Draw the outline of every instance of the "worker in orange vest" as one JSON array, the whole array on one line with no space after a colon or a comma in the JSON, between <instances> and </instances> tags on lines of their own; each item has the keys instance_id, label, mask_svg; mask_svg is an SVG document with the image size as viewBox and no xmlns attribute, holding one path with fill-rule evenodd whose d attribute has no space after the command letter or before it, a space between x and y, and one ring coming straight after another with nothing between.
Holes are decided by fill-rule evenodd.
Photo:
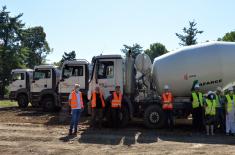
<instances>
[{"instance_id":1,"label":"worker in orange vest","mask_svg":"<svg viewBox=\"0 0 235 155\"><path fill-rule=\"evenodd\" d=\"M120 117L122 102L123 97L121 92L120 90L120 86L116 86L115 89L115 90L111 96L111 123L112 127L118 128L120 125Z\"/></svg>"},{"instance_id":2,"label":"worker in orange vest","mask_svg":"<svg viewBox=\"0 0 235 155\"><path fill-rule=\"evenodd\" d=\"M169 89L169 86L167 85L164 86L164 91L162 95L162 108L165 114L166 122L166 126L168 126L168 128L172 130L173 128L173 96Z\"/></svg>"},{"instance_id":3,"label":"worker in orange vest","mask_svg":"<svg viewBox=\"0 0 235 155\"><path fill-rule=\"evenodd\" d=\"M72 117L70 125L69 134L70 135L74 134L75 136L77 133L77 127L81 113L84 107L83 103L83 99L82 94L80 91L80 86L79 84L75 84L74 89L70 94L69 97L69 105L70 103ZM74 128L74 132L72 134L72 132Z\"/></svg>"},{"instance_id":4,"label":"worker in orange vest","mask_svg":"<svg viewBox=\"0 0 235 155\"><path fill-rule=\"evenodd\" d=\"M100 90L99 86L96 86L95 90L92 94L91 99L92 117L92 127L95 127L96 121L98 119L99 126L97 127L101 128L101 126L103 115L103 109L105 108L105 104L104 97L101 91Z\"/></svg>"}]
</instances>

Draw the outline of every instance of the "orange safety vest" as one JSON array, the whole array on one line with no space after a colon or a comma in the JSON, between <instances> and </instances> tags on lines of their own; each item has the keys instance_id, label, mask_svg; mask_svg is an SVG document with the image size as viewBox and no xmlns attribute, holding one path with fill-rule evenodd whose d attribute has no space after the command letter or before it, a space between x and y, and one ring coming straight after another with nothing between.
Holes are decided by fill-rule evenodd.
<instances>
[{"instance_id":1,"label":"orange safety vest","mask_svg":"<svg viewBox=\"0 0 235 155\"><path fill-rule=\"evenodd\" d=\"M93 92L92 95L91 107L94 108L96 107L96 92ZM102 108L106 107L105 106L105 103L103 97L103 95L100 91L100 96L102 104Z\"/></svg>"},{"instance_id":2,"label":"orange safety vest","mask_svg":"<svg viewBox=\"0 0 235 155\"><path fill-rule=\"evenodd\" d=\"M121 108L122 96L121 92L119 95L119 97L116 92L113 92L113 98L111 103L111 107L114 108Z\"/></svg>"},{"instance_id":3,"label":"orange safety vest","mask_svg":"<svg viewBox=\"0 0 235 155\"><path fill-rule=\"evenodd\" d=\"M77 96L75 91L72 91L71 102L70 103L71 109L74 109L78 108ZM80 98L81 108L84 108L83 99L81 91L80 93Z\"/></svg>"},{"instance_id":4,"label":"orange safety vest","mask_svg":"<svg viewBox=\"0 0 235 155\"><path fill-rule=\"evenodd\" d=\"M172 110L173 108L173 97L171 92L166 92L168 93L163 93L162 96L162 103L163 101L162 106L163 110Z\"/></svg>"}]
</instances>

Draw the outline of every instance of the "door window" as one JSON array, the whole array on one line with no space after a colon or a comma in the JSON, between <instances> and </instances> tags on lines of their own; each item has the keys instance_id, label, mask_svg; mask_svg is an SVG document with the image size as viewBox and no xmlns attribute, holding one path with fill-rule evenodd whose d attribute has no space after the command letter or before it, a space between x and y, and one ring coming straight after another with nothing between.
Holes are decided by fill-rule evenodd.
<instances>
[{"instance_id":1,"label":"door window","mask_svg":"<svg viewBox=\"0 0 235 155\"><path fill-rule=\"evenodd\" d=\"M49 70L36 70L34 73L34 79L36 80L43 79L47 79L51 78L51 71Z\"/></svg>"},{"instance_id":2,"label":"door window","mask_svg":"<svg viewBox=\"0 0 235 155\"><path fill-rule=\"evenodd\" d=\"M24 80L24 73L13 73L12 80L13 81L20 80Z\"/></svg>"},{"instance_id":3,"label":"door window","mask_svg":"<svg viewBox=\"0 0 235 155\"><path fill-rule=\"evenodd\" d=\"M83 66L67 66L63 69L63 73L61 74L63 74L63 78L68 78L72 76L83 76Z\"/></svg>"},{"instance_id":4,"label":"door window","mask_svg":"<svg viewBox=\"0 0 235 155\"><path fill-rule=\"evenodd\" d=\"M114 65L113 61L106 61L102 62L103 61L99 62L98 69L98 79L106 79L113 78L114 76Z\"/></svg>"}]
</instances>

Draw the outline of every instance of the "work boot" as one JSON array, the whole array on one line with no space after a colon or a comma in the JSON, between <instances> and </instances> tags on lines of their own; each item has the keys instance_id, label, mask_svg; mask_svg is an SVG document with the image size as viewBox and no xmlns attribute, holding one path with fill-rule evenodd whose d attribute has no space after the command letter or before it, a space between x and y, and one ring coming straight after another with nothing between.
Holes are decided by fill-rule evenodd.
<instances>
[{"instance_id":1,"label":"work boot","mask_svg":"<svg viewBox=\"0 0 235 155\"><path fill-rule=\"evenodd\" d=\"M72 135L72 129L69 129L69 131L68 135Z\"/></svg>"},{"instance_id":2,"label":"work boot","mask_svg":"<svg viewBox=\"0 0 235 155\"><path fill-rule=\"evenodd\" d=\"M77 129L75 129L73 135L77 136Z\"/></svg>"}]
</instances>

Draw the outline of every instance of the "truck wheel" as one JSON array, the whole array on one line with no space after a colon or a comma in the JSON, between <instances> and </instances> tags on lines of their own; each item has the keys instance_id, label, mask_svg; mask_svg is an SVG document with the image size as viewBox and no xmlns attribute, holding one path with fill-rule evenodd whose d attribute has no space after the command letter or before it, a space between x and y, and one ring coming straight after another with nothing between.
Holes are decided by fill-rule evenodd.
<instances>
[{"instance_id":1,"label":"truck wheel","mask_svg":"<svg viewBox=\"0 0 235 155\"><path fill-rule=\"evenodd\" d=\"M19 108L27 108L29 103L26 95L21 94L21 95L18 96L17 99L18 104Z\"/></svg>"},{"instance_id":2,"label":"truck wheel","mask_svg":"<svg viewBox=\"0 0 235 155\"><path fill-rule=\"evenodd\" d=\"M44 111L49 112L55 111L56 109L53 99L49 97L50 98L46 98L42 100L42 106Z\"/></svg>"},{"instance_id":3,"label":"truck wheel","mask_svg":"<svg viewBox=\"0 0 235 155\"><path fill-rule=\"evenodd\" d=\"M162 128L164 126L165 118L163 111L158 105L151 105L145 109L144 116L144 123L147 128Z\"/></svg>"}]
</instances>

